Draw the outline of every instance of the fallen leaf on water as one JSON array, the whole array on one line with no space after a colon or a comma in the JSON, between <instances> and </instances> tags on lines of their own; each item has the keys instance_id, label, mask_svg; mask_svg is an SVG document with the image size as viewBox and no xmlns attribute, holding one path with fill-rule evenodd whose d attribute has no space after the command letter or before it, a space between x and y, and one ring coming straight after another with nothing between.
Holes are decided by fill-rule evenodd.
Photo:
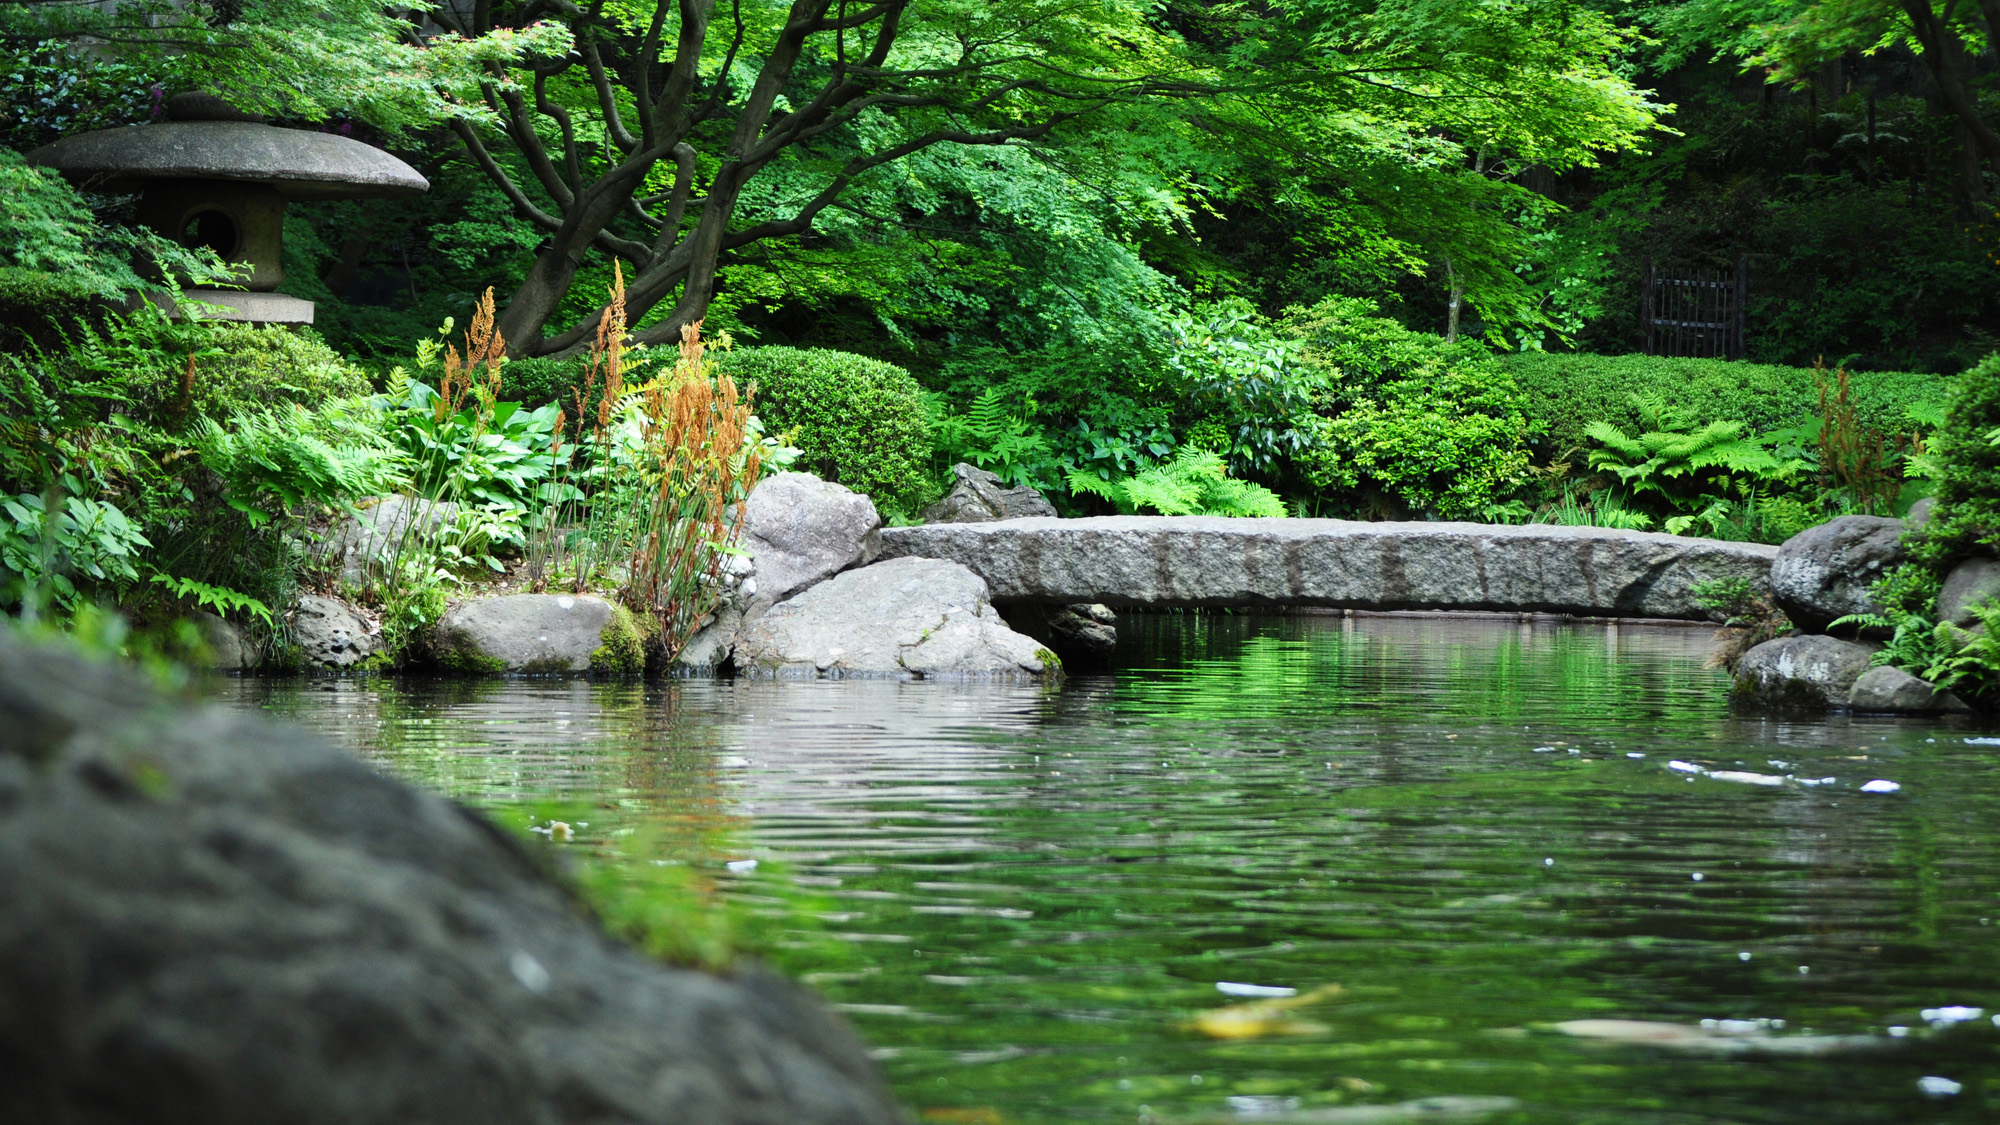
<instances>
[{"instance_id":1,"label":"fallen leaf on water","mask_svg":"<svg viewBox=\"0 0 2000 1125\"><path fill-rule=\"evenodd\" d=\"M1221 1039L1243 1039L1282 1035L1312 1034L1326 1031L1326 1026L1291 1015L1296 1009L1329 999L1341 992L1341 985L1331 984L1293 996L1260 1000L1205 1011L1195 1017L1190 1026L1208 1036Z\"/></svg>"}]
</instances>

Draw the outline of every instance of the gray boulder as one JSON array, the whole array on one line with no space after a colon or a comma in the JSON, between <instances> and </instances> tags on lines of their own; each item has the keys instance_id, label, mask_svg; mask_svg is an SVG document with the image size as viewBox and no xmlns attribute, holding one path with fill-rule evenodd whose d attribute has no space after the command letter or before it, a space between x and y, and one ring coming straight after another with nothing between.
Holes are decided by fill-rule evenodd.
<instances>
[{"instance_id":1,"label":"gray boulder","mask_svg":"<svg viewBox=\"0 0 2000 1125\"><path fill-rule=\"evenodd\" d=\"M1920 530L1930 521L1936 504L1936 497L1923 497L1914 503L1906 514L1905 521L1910 530Z\"/></svg>"},{"instance_id":2,"label":"gray boulder","mask_svg":"<svg viewBox=\"0 0 2000 1125\"><path fill-rule=\"evenodd\" d=\"M241 671L255 667L258 662L258 653L241 628L212 612L200 611L192 615L191 620L199 631L209 651L210 667L218 671Z\"/></svg>"},{"instance_id":3,"label":"gray boulder","mask_svg":"<svg viewBox=\"0 0 2000 1125\"><path fill-rule=\"evenodd\" d=\"M1109 607L1095 603L1052 605L1037 603L1014 603L1003 607L1002 612L1009 626L1048 646L1067 665L1096 665L1107 661L1115 651L1117 642L1116 615Z\"/></svg>"},{"instance_id":4,"label":"gray boulder","mask_svg":"<svg viewBox=\"0 0 2000 1125\"><path fill-rule=\"evenodd\" d=\"M358 664L375 653L379 646L379 627L359 610L338 599L317 595L303 595L287 619L291 640L308 664L322 667L345 668Z\"/></svg>"},{"instance_id":5,"label":"gray boulder","mask_svg":"<svg viewBox=\"0 0 2000 1125\"><path fill-rule=\"evenodd\" d=\"M1884 665L1872 667L1856 680L1850 691L1849 704L1853 711L1875 713L1967 712L1971 709L1953 693L1939 690L1929 683L1903 670Z\"/></svg>"},{"instance_id":6,"label":"gray boulder","mask_svg":"<svg viewBox=\"0 0 2000 1125\"><path fill-rule=\"evenodd\" d=\"M1031 679L1059 670L1054 654L1008 626L989 602L985 582L963 566L938 560L903 558L848 571L811 588L744 626L735 641L734 662L739 673L789 678L834 677L973 678Z\"/></svg>"},{"instance_id":7,"label":"gray boulder","mask_svg":"<svg viewBox=\"0 0 2000 1125\"><path fill-rule=\"evenodd\" d=\"M1743 704L1777 710L1832 710L1848 707L1853 686L1871 668L1871 658L1879 646L1847 641L1822 635L1780 637L1752 647L1739 661L1733 688L1734 697Z\"/></svg>"},{"instance_id":8,"label":"gray boulder","mask_svg":"<svg viewBox=\"0 0 2000 1125\"><path fill-rule=\"evenodd\" d=\"M754 489L746 503L741 545L754 560L754 575L741 580L750 590L745 599L760 610L854 565L870 562L879 549L880 517L869 497L807 473L785 472L764 479Z\"/></svg>"},{"instance_id":9,"label":"gray boulder","mask_svg":"<svg viewBox=\"0 0 2000 1125\"><path fill-rule=\"evenodd\" d=\"M953 466L955 484L947 496L922 511L922 519L929 523L972 523L1030 517L1054 517L1058 513L1039 491L1031 487L1006 488L996 474L962 462Z\"/></svg>"},{"instance_id":10,"label":"gray boulder","mask_svg":"<svg viewBox=\"0 0 2000 1125\"><path fill-rule=\"evenodd\" d=\"M389 778L296 728L238 710L168 704L123 670L0 639L0 967L0 1122L206 1121L256 1125L397 1125L436 1121L531 1125L582 1121L708 1125L885 1125L901 1121L875 1065L852 1033L802 988L750 965L725 978L657 963L603 934L532 849L474 812Z\"/></svg>"},{"instance_id":11,"label":"gray boulder","mask_svg":"<svg viewBox=\"0 0 2000 1125\"><path fill-rule=\"evenodd\" d=\"M1976 620L1970 608L2000 595L2000 558L1967 558L1955 566L1943 583L1938 597L1937 610L1938 619L1962 626L1970 625Z\"/></svg>"},{"instance_id":12,"label":"gray boulder","mask_svg":"<svg viewBox=\"0 0 2000 1125\"><path fill-rule=\"evenodd\" d=\"M630 613L601 598L585 595L520 594L470 600L451 607L439 622L433 644L435 658L446 667L469 672L556 673L634 673L644 670L644 652L637 624Z\"/></svg>"},{"instance_id":13,"label":"gray boulder","mask_svg":"<svg viewBox=\"0 0 2000 1125\"><path fill-rule=\"evenodd\" d=\"M1903 520L1868 516L1843 516L1802 532L1783 543L1771 566L1770 584L1778 605L1802 631L1822 632L1832 620L1852 614L1880 612L1868 594L1869 585L1906 558L1901 539L1908 527Z\"/></svg>"},{"instance_id":14,"label":"gray boulder","mask_svg":"<svg viewBox=\"0 0 2000 1125\"><path fill-rule=\"evenodd\" d=\"M320 556L339 565L342 579L353 586L363 583L370 571L407 543L417 543L433 537L456 524L458 504L392 494L348 516L318 545Z\"/></svg>"}]
</instances>

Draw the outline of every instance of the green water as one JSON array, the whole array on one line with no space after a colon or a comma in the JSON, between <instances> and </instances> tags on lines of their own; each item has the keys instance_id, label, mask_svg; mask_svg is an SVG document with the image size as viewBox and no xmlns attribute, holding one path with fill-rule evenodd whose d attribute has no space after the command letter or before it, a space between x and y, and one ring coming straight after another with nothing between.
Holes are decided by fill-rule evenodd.
<instances>
[{"instance_id":1,"label":"green water","mask_svg":"<svg viewBox=\"0 0 2000 1125\"><path fill-rule=\"evenodd\" d=\"M1051 691L1015 687L855 682L682 684L239 682L226 695L316 725L392 772L509 815L548 798L599 811L569 846L584 849L640 826L662 858L699 864L750 909L790 914L772 956L846 1008L909 1106L934 1122L1300 1120L1427 1097L1512 1097L1492 1122L1881 1122L2000 1121L2000 745L1967 745L1986 730L1939 721L1753 719L1729 714L1722 674L1702 669L1706 631L1393 617L1150 617L1124 623L1117 671ZM1749 1054L1600 1041L1546 1030L1573 1019L1785 1021ZM1312 989L1338 984L1261 1038L1215 1039L1189 1025L1200 1013L1234 1003L1217 981ZM1685 775L1668 761L1834 782L1767 786ZM1982 1017L1934 1030L1919 1012L1951 1005L1984 1007ZM1826 1054L1785 1054L1787 1040L1846 1035ZM1957 1094L1925 1094L1923 1078L1955 1081ZM1901 783L1890 795L1859 791L1875 778ZM751 875L722 865L757 858Z\"/></svg>"}]
</instances>

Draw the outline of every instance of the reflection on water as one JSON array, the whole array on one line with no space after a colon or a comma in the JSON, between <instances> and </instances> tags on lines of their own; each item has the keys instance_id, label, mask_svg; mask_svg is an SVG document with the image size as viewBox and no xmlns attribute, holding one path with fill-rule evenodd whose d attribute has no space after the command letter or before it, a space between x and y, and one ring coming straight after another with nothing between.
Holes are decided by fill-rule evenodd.
<instances>
[{"instance_id":1,"label":"reflection on water","mask_svg":"<svg viewBox=\"0 0 2000 1125\"><path fill-rule=\"evenodd\" d=\"M239 682L225 691L328 731L385 769L517 816L519 806L559 798L597 811L575 846L646 824L651 847L712 866L739 857L762 860L758 875L722 876L748 902L773 901L773 881L808 889L815 938L773 955L844 1006L880 1052L904 1099L937 1121L1271 1119L1431 1096L1506 1097L1519 1101L1485 1120L1518 1122L1962 1122L2000 1119L2000 1029L1986 1016L1928 1028L1922 1012L1953 1005L2000 1013L2000 748L1966 745L1979 731L1937 721L1731 717L1724 678L1703 668L1705 630L1415 617L1149 617L1127 621L1115 675L1043 688L867 682L623 684ZM1811 1033L1831 1054L1735 1051L1742 1041L1636 1045L1545 1030L1567 1020L1781 1020L1784 1038ZM1295 1005L1201 1021L1271 1034L1215 1038L1196 1025L1198 1015L1245 1001L1216 991L1217 981L1289 987L1308 995ZM1666 765L1834 781L1769 787L1691 776ZM1867 781L1900 782L1900 793L1862 794Z\"/></svg>"}]
</instances>

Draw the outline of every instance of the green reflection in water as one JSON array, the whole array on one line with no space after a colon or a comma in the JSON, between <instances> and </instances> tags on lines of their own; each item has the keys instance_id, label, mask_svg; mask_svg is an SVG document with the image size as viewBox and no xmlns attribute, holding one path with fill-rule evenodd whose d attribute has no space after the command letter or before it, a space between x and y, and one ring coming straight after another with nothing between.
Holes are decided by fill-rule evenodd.
<instances>
[{"instance_id":1,"label":"green reflection in water","mask_svg":"<svg viewBox=\"0 0 2000 1125\"><path fill-rule=\"evenodd\" d=\"M875 683L236 685L235 696L318 725L398 773L522 821L536 802L563 801L584 821L574 848L643 839L645 860L685 861L781 931L772 958L847 1007L909 1104L944 1121L1170 1120L1388 1103L1429 1096L1507 1095L1521 1104L1489 1120L1524 1122L1771 1122L1991 1120L2000 1112L2000 1032L1986 1020L1932 1033L1918 1010L1956 1004L2000 1011L2000 753L1939 722L1732 718L1702 630L1533 625L1464 619L1185 617L1128 620L1117 674L1052 691L998 686ZM1824 1057L1737 1057L1591 1042L1520 1028L1574 1019L1784 1019L1787 1033L1871 1034L1880 1048ZM1308 1034L1218 1041L1189 1026L1199 1013L1229 1004L1218 980L1341 991L1291 1014ZM1688 777L1667 761L1836 782L1768 787ZM1961 1082L1956 1097L1925 1097L1922 1076ZM1894 796L1857 791L1875 777L1902 782ZM753 856L758 874L730 874L722 863Z\"/></svg>"}]
</instances>

